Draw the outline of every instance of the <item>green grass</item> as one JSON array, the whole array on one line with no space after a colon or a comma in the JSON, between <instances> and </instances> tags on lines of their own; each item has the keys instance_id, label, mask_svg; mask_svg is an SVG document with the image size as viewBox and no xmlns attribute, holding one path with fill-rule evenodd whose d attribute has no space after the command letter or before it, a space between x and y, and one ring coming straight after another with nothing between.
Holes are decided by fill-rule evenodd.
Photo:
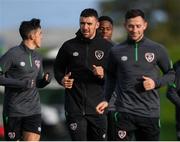
<instances>
[{"instance_id":1,"label":"green grass","mask_svg":"<svg viewBox=\"0 0 180 142\"><path fill-rule=\"evenodd\" d=\"M160 115L161 125L160 140L163 141L175 141L176 139L175 122L175 109L174 104L173 104L167 99L166 94L166 90L167 89L163 88L160 90L160 94L161 102L160 100L161 106L161 111Z\"/></svg>"},{"instance_id":2,"label":"green grass","mask_svg":"<svg viewBox=\"0 0 180 142\"><path fill-rule=\"evenodd\" d=\"M172 47L174 46L171 47L167 49L171 59L172 59L173 63L177 61L178 60L180 60L179 56L180 52L180 51L179 47L175 46L177 47Z\"/></svg>"}]
</instances>

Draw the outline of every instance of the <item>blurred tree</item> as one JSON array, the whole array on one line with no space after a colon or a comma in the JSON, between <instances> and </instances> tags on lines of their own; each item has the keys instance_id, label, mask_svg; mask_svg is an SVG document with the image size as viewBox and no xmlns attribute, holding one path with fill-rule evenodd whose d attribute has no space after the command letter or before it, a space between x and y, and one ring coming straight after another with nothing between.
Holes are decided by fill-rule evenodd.
<instances>
[{"instance_id":1,"label":"blurred tree","mask_svg":"<svg viewBox=\"0 0 180 142\"><path fill-rule=\"evenodd\" d=\"M100 1L99 6L99 8L103 14L104 15L108 15L112 17L116 26L121 26L124 20L124 15L127 10L133 8L138 8L143 10L149 23L149 27L147 31L148 36L152 39L167 45L171 44L171 47L176 47L179 41L180 35L180 11L179 13L180 5L177 3L180 1L176 0L150 0L152 1L146 0L108 0L104 1Z\"/></svg>"}]
</instances>

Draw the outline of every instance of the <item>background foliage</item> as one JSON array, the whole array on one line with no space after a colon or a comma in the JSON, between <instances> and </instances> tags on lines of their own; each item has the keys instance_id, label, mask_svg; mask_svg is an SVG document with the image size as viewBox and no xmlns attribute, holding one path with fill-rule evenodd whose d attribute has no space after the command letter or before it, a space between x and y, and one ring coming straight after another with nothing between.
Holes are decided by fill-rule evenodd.
<instances>
[{"instance_id":1,"label":"background foliage","mask_svg":"<svg viewBox=\"0 0 180 142\"><path fill-rule=\"evenodd\" d=\"M179 58L179 54L180 36L180 11L179 13L180 5L177 3L180 1L176 0L123 0L109 0L105 1L101 1L99 4L99 8L101 11L101 15L106 15L111 16L114 21L115 25L122 29L124 19L124 15L127 10L133 8L137 8L141 9L145 12L147 21L148 21L148 28L146 32L146 36L164 45L167 49L173 62L175 62L180 59ZM166 89L165 87L160 89L161 103L161 138L159 138L163 141L170 140L176 140L175 127L175 113L174 106L166 97ZM123 38L119 38L118 41L121 42L125 37L126 39L126 35L127 34L123 33Z\"/></svg>"}]
</instances>

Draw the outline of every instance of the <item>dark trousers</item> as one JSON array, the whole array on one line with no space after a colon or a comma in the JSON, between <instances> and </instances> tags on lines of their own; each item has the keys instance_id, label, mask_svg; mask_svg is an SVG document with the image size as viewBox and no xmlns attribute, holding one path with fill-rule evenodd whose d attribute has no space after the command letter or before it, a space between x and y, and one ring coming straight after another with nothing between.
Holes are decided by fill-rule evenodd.
<instances>
[{"instance_id":1,"label":"dark trousers","mask_svg":"<svg viewBox=\"0 0 180 142\"><path fill-rule=\"evenodd\" d=\"M72 140L75 141L102 141L106 140L107 126L107 116L105 115L97 115L93 114L95 115L79 115L73 116L67 115L66 118L67 126Z\"/></svg>"},{"instance_id":2,"label":"dark trousers","mask_svg":"<svg viewBox=\"0 0 180 142\"><path fill-rule=\"evenodd\" d=\"M107 117L108 123L107 129L108 127L107 132L107 140L110 141L115 141L116 139L116 120L115 119L116 115L116 111L108 111Z\"/></svg>"},{"instance_id":3,"label":"dark trousers","mask_svg":"<svg viewBox=\"0 0 180 142\"><path fill-rule=\"evenodd\" d=\"M41 114L36 114L31 116L21 117L9 117L3 114L3 119L5 134L5 140L8 141L17 141L22 139L23 132L25 131L35 133L40 135L41 133Z\"/></svg>"},{"instance_id":4,"label":"dark trousers","mask_svg":"<svg viewBox=\"0 0 180 142\"><path fill-rule=\"evenodd\" d=\"M159 123L159 118L153 118L143 117L127 113L122 112L118 112L120 113L117 116L117 127L116 136L116 140L121 141L123 140L128 141L134 140L139 141L158 141L159 139L160 130Z\"/></svg>"}]
</instances>

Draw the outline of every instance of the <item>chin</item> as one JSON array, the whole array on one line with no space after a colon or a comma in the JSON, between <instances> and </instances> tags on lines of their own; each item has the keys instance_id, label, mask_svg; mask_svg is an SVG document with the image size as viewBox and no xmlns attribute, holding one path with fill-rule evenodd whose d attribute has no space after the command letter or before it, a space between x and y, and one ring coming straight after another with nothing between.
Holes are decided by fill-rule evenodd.
<instances>
[{"instance_id":1,"label":"chin","mask_svg":"<svg viewBox=\"0 0 180 142\"><path fill-rule=\"evenodd\" d=\"M36 48L40 48L40 45L37 45Z\"/></svg>"},{"instance_id":2,"label":"chin","mask_svg":"<svg viewBox=\"0 0 180 142\"><path fill-rule=\"evenodd\" d=\"M84 35L84 37L88 39L89 38L91 37L87 36Z\"/></svg>"}]
</instances>

